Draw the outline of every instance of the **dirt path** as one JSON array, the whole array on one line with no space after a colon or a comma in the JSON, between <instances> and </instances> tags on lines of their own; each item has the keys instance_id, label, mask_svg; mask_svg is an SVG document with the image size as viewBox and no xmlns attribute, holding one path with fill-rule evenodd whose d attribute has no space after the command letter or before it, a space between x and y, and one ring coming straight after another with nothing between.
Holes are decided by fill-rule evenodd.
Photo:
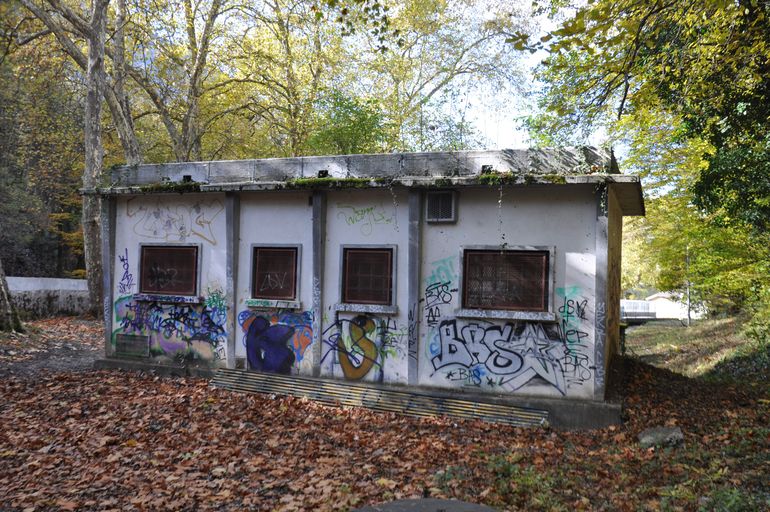
<instances>
[{"instance_id":1,"label":"dirt path","mask_svg":"<svg viewBox=\"0 0 770 512\"><path fill-rule=\"evenodd\" d=\"M33 321L25 324L28 330L23 334L0 334L0 378L11 375L23 378L34 378L42 372L78 372L92 369L94 361L103 355L102 323L95 320L89 320L76 317L59 317Z\"/></svg>"}]
</instances>

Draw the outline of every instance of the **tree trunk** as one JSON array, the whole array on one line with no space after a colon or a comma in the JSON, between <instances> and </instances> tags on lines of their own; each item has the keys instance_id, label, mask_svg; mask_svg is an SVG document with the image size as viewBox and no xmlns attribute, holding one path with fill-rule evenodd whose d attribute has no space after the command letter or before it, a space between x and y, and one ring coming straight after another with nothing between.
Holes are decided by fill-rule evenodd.
<instances>
[{"instance_id":1,"label":"tree trunk","mask_svg":"<svg viewBox=\"0 0 770 512\"><path fill-rule=\"evenodd\" d=\"M0 261L0 331L12 331L23 332L23 327L16 310L12 302L9 289L1 260Z\"/></svg>"},{"instance_id":2,"label":"tree trunk","mask_svg":"<svg viewBox=\"0 0 770 512\"><path fill-rule=\"evenodd\" d=\"M91 25L83 26L85 22L79 22L68 27L61 21L60 17L74 22L80 20L72 11L55 9L63 7L57 2L49 3L59 17L54 17L50 12L42 8L31 0L18 0L53 33L64 52L68 54L79 67L87 72L88 68L88 59L69 36L69 32L73 31L90 40L94 34ZM129 166L141 163L142 159L142 153L134 129L128 102L121 84L119 89L120 95L110 87L106 87L106 79L101 87L108 106L120 141L124 151L126 161ZM122 28L116 35L122 45L119 50L124 55L124 37ZM115 67L125 72L125 63L122 59ZM125 24L125 19L120 26Z\"/></svg>"},{"instance_id":3,"label":"tree trunk","mask_svg":"<svg viewBox=\"0 0 770 512\"><path fill-rule=\"evenodd\" d=\"M127 165L134 165L142 163L142 156L135 133L128 94L125 89L126 70L125 59L125 33L124 28L127 22L127 12L125 0L118 0L116 6L115 33L113 37L114 44L113 67L113 89L122 114L122 119L114 120L120 138L122 142Z\"/></svg>"},{"instance_id":4,"label":"tree trunk","mask_svg":"<svg viewBox=\"0 0 770 512\"><path fill-rule=\"evenodd\" d=\"M101 137L101 104L104 85L104 57L106 22L106 14L109 0L93 0L90 24L92 29L88 42L87 91L85 110L85 166L83 176L83 187L88 191L98 187L103 165L103 149ZM102 303L103 270L101 266L101 240L100 225L101 201L99 196L88 193L83 197L82 221L84 241L84 251L89 291L89 306L92 313L97 316L101 315Z\"/></svg>"}]
</instances>

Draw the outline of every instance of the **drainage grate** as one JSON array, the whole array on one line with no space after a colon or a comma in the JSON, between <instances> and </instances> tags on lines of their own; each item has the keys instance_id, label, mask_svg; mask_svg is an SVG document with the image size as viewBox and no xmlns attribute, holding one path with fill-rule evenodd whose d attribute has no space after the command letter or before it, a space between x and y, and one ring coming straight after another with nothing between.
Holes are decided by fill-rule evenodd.
<instances>
[{"instance_id":1,"label":"drainage grate","mask_svg":"<svg viewBox=\"0 0 770 512\"><path fill-rule=\"evenodd\" d=\"M115 354L120 356L149 358L149 336L143 335L137 335L117 334L116 337Z\"/></svg>"},{"instance_id":2,"label":"drainage grate","mask_svg":"<svg viewBox=\"0 0 770 512\"><path fill-rule=\"evenodd\" d=\"M261 373L242 370L218 369L211 383L213 386L240 392L284 395L307 398L330 406L358 406L381 412L391 412L420 417L446 416L463 419L479 419L485 421L515 426L540 426L547 423L548 411L533 409L506 404L490 403L432 395L422 392L401 391L347 382L341 382L303 377Z\"/></svg>"}]
</instances>

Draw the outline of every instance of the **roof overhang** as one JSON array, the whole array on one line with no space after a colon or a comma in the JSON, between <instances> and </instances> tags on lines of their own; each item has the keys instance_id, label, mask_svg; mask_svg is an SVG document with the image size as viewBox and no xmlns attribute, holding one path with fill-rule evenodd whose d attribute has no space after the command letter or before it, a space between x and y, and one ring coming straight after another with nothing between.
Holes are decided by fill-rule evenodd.
<instances>
[{"instance_id":1,"label":"roof overhang","mask_svg":"<svg viewBox=\"0 0 770 512\"><path fill-rule=\"evenodd\" d=\"M400 186L422 188L556 185L608 183L614 189L624 215L644 215L644 205L638 176L617 174L618 167L612 152L592 147L570 148L380 154L285 158L249 160L172 163L117 167L110 170L103 187L83 191L84 194L113 195L173 192L225 192L234 191L369 188Z\"/></svg>"}]
</instances>

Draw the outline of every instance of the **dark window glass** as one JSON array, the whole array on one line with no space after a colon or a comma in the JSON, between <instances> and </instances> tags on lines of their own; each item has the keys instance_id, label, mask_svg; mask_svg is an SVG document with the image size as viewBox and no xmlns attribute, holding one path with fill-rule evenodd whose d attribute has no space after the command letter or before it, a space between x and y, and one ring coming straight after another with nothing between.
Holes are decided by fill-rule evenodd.
<instances>
[{"instance_id":1,"label":"dark window glass","mask_svg":"<svg viewBox=\"0 0 770 512\"><path fill-rule=\"evenodd\" d=\"M473 309L519 310L524 311L548 312L548 278L549 252L543 251L465 250L464 255L463 294L463 307Z\"/></svg>"},{"instance_id":2,"label":"dark window glass","mask_svg":"<svg viewBox=\"0 0 770 512\"><path fill-rule=\"evenodd\" d=\"M253 268L252 297L263 299L295 300L296 294L297 248L254 247L253 252Z\"/></svg>"},{"instance_id":3,"label":"dark window glass","mask_svg":"<svg viewBox=\"0 0 770 512\"><path fill-rule=\"evenodd\" d=\"M193 296L197 294L198 252L198 246L141 246L141 270L140 293L179 295L186 295Z\"/></svg>"},{"instance_id":4,"label":"dark window glass","mask_svg":"<svg viewBox=\"0 0 770 512\"><path fill-rule=\"evenodd\" d=\"M349 303L388 305L392 305L392 249L369 249L347 248L343 252L343 293L342 302Z\"/></svg>"}]
</instances>

